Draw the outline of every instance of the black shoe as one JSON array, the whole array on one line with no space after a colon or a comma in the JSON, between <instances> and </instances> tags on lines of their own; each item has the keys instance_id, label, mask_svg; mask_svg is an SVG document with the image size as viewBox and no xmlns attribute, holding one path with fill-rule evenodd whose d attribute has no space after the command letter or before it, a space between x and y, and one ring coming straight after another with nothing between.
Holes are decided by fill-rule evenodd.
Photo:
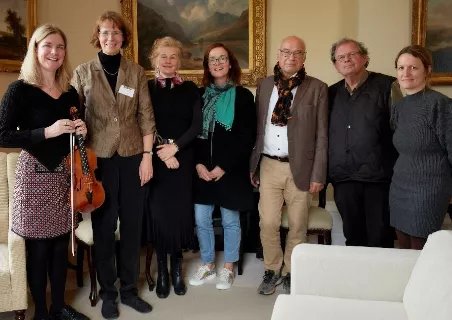
<instances>
[{"instance_id":1,"label":"black shoe","mask_svg":"<svg viewBox=\"0 0 452 320\"><path fill-rule=\"evenodd\" d=\"M148 313L152 311L152 306L148 303L139 297L137 296L132 296L132 297L125 299L121 299L121 303L130 307L141 313Z\"/></svg>"},{"instance_id":2,"label":"black shoe","mask_svg":"<svg viewBox=\"0 0 452 320\"><path fill-rule=\"evenodd\" d=\"M183 279L182 272L182 260L184 259L177 257L171 257L171 274L172 286L173 284L175 294L180 295L185 295L187 289Z\"/></svg>"},{"instance_id":3,"label":"black shoe","mask_svg":"<svg viewBox=\"0 0 452 320\"><path fill-rule=\"evenodd\" d=\"M168 271L167 262L166 260L162 261L158 261L158 273L156 291L157 296L162 299L167 298L170 292L169 279L169 275Z\"/></svg>"},{"instance_id":4,"label":"black shoe","mask_svg":"<svg viewBox=\"0 0 452 320\"><path fill-rule=\"evenodd\" d=\"M286 294L290 294L291 280L291 274L289 273L286 274L288 275L283 276L282 282L283 286L283 290L284 289Z\"/></svg>"},{"instance_id":5,"label":"black shoe","mask_svg":"<svg viewBox=\"0 0 452 320\"><path fill-rule=\"evenodd\" d=\"M104 319L116 319L119 317L119 313L117 305L115 301L113 300L104 300L102 304L101 313Z\"/></svg>"},{"instance_id":6,"label":"black shoe","mask_svg":"<svg viewBox=\"0 0 452 320\"><path fill-rule=\"evenodd\" d=\"M73 308L71 306L65 305L63 308L57 311L53 310L52 306L50 309L49 320L89 320L89 318L83 314L77 311Z\"/></svg>"},{"instance_id":7,"label":"black shoe","mask_svg":"<svg viewBox=\"0 0 452 320\"><path fill-rule=\"evenodd\" d=\"M83 314L77 311L73 308L71 306L65 305L62 309L56 312L51 312L49 316L49 320L89 320L89 318Z\"/></svg>"}]
</instances>

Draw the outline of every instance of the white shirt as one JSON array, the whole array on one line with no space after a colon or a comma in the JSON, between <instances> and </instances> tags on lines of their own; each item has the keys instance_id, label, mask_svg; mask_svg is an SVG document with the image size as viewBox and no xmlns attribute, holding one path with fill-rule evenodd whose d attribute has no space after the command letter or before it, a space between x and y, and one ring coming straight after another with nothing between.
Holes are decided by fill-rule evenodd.
<instances>
[{"instance_id":1,"label":"white shirt","mask_svg":"<svg viewBox=\"0 0 452 320\"><path fill-rule=\"evenodd\" d=\"M284 157L288 157L288 147L287 126L276 126L271 123L272 113L278 99L278 93L276 85L273 88L272 94L270 98L267 119L265 127L264 142L264 148L263 153L273 156ZM298 87L291 90L294 98Z\"/></svg>"}]
</instances>

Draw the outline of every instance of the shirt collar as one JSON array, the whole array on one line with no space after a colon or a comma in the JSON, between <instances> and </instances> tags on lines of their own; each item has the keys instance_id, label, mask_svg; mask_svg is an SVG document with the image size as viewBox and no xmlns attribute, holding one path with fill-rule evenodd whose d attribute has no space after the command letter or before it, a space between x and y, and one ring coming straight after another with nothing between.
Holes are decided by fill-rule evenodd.
<instances>
[{"instance_id":1,"label":"shirt collar","mask_svg":"<svg viewBox=\"0 0 452 320\"><path fill-rule=\"evenodd\" d=\"M344 81L345 83L345 87L346 89L349 93L351 95L366 81L369 75L369 73L366 69L362 76L357 85L353 90L350 88L346 81Z\"/></svg>"}]
</instances>

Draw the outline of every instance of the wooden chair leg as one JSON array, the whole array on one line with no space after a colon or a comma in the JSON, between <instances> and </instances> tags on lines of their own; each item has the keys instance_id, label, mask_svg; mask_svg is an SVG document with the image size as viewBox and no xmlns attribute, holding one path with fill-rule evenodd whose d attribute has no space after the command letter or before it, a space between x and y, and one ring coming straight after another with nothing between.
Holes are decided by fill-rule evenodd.
<instances>
[{"instance_id":1,"label":"wooden chair leg","mask_svg":"<svg viewBox=\"0 0 452 320\"><path fill-rule=\"evenodd\" d=\"M149 287L149 291L153 291L155 287L155 283L151 276L150 271L152 259L153 252L154 250L151 244L149 244L147 245L146 256L146 262L145 273L147 281Z\"/></svg>"},{"instance_id":2,"label":"wooden chair leg","mask_svg":"<svg viewBox=\"0 0 452 320\"><path fill-rule=\"evenodd\" d=\"M239 248L239 259L237 263L238 269L238 275L242 275L243 273L243 260L244 254L243 249L244 251L243 244L244 233L242 229L242 237L241 242Z\"/></svg>"},{"instance_id":3,"label":"wooden chair leg","mask_svg":"<svg viewBox=\"0 0 452 320\"><path fill-rule=\"evenodd\" d=\"M115 252L116 262L117 278L120 279L121 277L121 269L119 261L120 261L120 241L116 241L115 244Z\"/></svg>"},{"instance_id":4,"label":"wooden chair leg","mask_svg":"<svg viewBox=\"0 0 452 320\"><path fill-rule=\"evenodd\" d=\"M237 264L238 266L238 275L242 275L243 273L244 249L245 251L245 241L248 228L248 218L249 212L243 212L241 213L240 214L241 234L241 240L239 250L239 259Z\"/></svg>"},{"instance_id":5,"label":"wooden chair leg","mask_svg":"<svg viewBox=\"0 0 452 320\"><path fill-rule=\"evenodd\" d=\"M285 252L286 244L286 240L289 229L285 229L287 228L280 227L280 237L281 247L283 251L283 255Z\"/></svg>"},{"instance_id":6,"label":"wooden chair leg","mask_svg":"<svg viewBox=\"0 0 452 320\"><path fill-rule=\"evenodd\" d=\"M96 273L95 268L93 263L94 257L93 259L94 252L93 248L89 245L87 248L87 256L89 272L90 276L91 286L91 291L89 297L90 302L92 307L96 306L98 298L97 285Z\"/></svg>"},{"instance_id":7,"label":"wooden chair leg","mask_svg":"<svg viewBox=\"0 0 452 320\"><path fill-rule=\"evenodd\" d=\"M84 286L83 280L84 256L85 250L83 245L81 245L78 241L77 246L77 258L76 273L77 285L79 288Z\"/></svg>"},{"instance_id":8,"label":"wooden chair leg","mask_svg":"<svg viewBox=\"0 0 452 320\"><path fill-rule=\"evenodd\" d=\"M324 237L324 236L325 235L321 234L316 235L318 236L318 244L325 244Z\"/></svg>"},{"instance_id":9,"label":"wooden chair leg","mask_svg":"<svg viewBox=\"0 0 452 320\"><path fill-rule=\"evenodd\" d=\"M331 245L332 243L332 241L331 230L327 230L325 231L324 232L324 236L323 234L325 241L325 245Z\"/></svg>"},{"instance_id":10,"label":"wooden chair leg","mask_svg":"<svg viewBox=\"0 0 452 320\"><path fill-rule=\"evenodd\" d=\"M328 183L326 183L325 187L320 191L318 196L319 202L318 207L325 208L326 206L326 194Z\"/></svg>"},{"instance_id":11,"label":"wooden chair leg","mask_svg":"<svg viewBox=\"0 0 452 320\"><path fill-rule=\"evenodd\" d=\"M196 253L199 252L200 248L199 247L199 241L198 239L196 227L195 226L194 234L195 234L193 246L192 251L192 253Z\"/></svg>"},{"instance_id":12,"label":"wooden chair leg","mask_svg":"<svg viewBox=\"0 0 452 320\"><path fill-rule=\"evenodd\" d=\"M26 310L18 310L13 312L15 312L15 320L25 320L25 314Z\"/></svg>"}]
</instances>

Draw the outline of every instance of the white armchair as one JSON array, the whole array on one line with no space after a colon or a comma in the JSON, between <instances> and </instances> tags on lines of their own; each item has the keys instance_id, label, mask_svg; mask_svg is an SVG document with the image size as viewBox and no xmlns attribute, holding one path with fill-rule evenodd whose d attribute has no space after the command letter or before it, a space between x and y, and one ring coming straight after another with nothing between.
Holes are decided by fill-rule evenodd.
<instances>
[{"instance_id":1,"label":"white armchair","mask_svg":"<svg viewBox=\"0 0 452 320\"><path fill-rule=\"evenodd\" d=\"M18 157L18 153L8 153L0 152L0 312L15 311L15 320L24 320L27 307L27 291L25 240L10 230L11 225L10 216L12 201L12 196L15 179L15 168Z\"/></svg>"},{"instance_id":2,"label":"white armchair","mask_svg":"<svg viewBox=\"0 0 452 320\"><path fill-rule=\"evenodd\" d=\"M450 274L452 267L452 231L439 231L429 237L423 251L358 247L327 246L307 244L297 245L292 254L291 294L278 296L273 312L272 320L302 319L307 320L340 319L393 320L452 320L452 278Z\"/></svg>"}]
</instances>

